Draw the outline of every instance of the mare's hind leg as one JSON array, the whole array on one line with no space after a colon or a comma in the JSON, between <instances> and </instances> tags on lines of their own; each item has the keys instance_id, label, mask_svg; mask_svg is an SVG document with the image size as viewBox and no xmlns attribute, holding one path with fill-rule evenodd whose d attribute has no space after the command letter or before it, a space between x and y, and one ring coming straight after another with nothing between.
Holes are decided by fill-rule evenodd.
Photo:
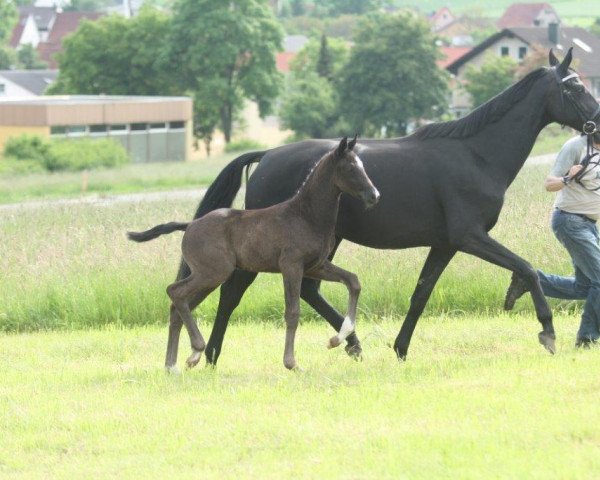
<instances>
[{"instance_id":1,"label":"mare's hind leg","mask_svg":"<svg viewBox=\"0 0 600 480\"><path fill-rule=\"evenodd\" d=\"M361 288L360 284L356 275L352 273L334 265L330 261L325 261L319 268L306 273L306 276L318 279L343 283L348 288L349 296L347 315L344 319L340 329L338 329L338 334L330 339L328 347L333 348L339 346L355 329L356 319L357 303Z\"/></svg>"},{"instance_id":2,"label":"mare's hind leg","mask_svg":"<svg viewBox=\"0 0 600 480\"><path fill-rule=\"evenodd\" d=\"M185 361L189 369L198 363L205 348L206 344L194 319L191 314L190 305L190 301L194 298L200 303L209 293L215 289L218 285L211 285L202 280L196 273L171 285L167 288L167 292L172 301L174 307L187 329L191 344L192 352L191 356Z\"/></svg>"},{"instance_id":3,"label":"mare's hind leg","mask_svg":"<svg viewBox=\"0 0 600 480\"><path fill-rule=\"evenodd\" d=\"M220 291L220 295L218 308L213 327L206 349L206 358L208 364L215 365L220 355L224 337L231 314L239 304L245 292L255 279L258 273L253 272L249 272L242 270L235 270L226 282L222 284Z\"/></svg>"}]
</instances>

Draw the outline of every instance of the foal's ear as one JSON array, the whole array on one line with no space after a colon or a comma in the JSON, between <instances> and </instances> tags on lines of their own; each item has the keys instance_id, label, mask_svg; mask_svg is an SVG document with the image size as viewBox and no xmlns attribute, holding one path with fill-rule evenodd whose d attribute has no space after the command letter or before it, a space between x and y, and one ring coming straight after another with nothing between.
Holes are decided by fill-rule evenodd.
<instances>
[{"instance_id":1,"label":"foal's ear","mask_svg":"<svg viewBox=\"0 0 600 480\"><path fill-rule=\"evenodd\" d=\"M555 55L552 48L551 48L549 52L549 63L552 68L560 63L558 59Z\"/></svg>"},{"instance_id":2,"label":"foal's ear","mask_svg":"<svg viewBox=\"0 0 600 480\"><path fill-rule=\"evenodd\" d=\"M340 157L344 156L348 146L348 140L346 135L345 137L343 137L339 144L338 148L336 150L336 157Z\"/></svg>"},{"instance_id":3,"label":"foal's ear","mask_svg":"<svg viewBox=\"0 0 600 480\"><path fill-rule=\"evenodd\" d=\"M561 72L565 73L567 72L572 60L572 53L573 47L569 48L569 49L567 54L558 68Z\"/></svg>"},{"instance_id":4,"label":"foal's ear","mask_svg":"<svg viewBox=\"0 0 600 480\"><path fill-rule=\"evenodd\" d=\"M356 144L357 140L357 134L355 134L355 136L348 144L348 150L351 151L352 151Z\"/></svg>"}]
</instances>

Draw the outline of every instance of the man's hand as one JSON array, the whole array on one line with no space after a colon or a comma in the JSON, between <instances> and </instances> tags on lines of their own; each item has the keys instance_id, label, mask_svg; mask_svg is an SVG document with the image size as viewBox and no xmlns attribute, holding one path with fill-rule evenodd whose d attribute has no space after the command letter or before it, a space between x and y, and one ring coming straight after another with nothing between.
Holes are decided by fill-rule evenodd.
<instances>
[{"instance_id":1,"label":"man's hand","mask_svg":"<svg viewBox=\"0 0 600 480\"><path fill-rule=\"evenodd\" d=\"M569 178L572 178L578 174L583 168L583 166L579 164L575 164L577 165L573 165L569 170L568 175Z\"/></svg>"}]
</instances>

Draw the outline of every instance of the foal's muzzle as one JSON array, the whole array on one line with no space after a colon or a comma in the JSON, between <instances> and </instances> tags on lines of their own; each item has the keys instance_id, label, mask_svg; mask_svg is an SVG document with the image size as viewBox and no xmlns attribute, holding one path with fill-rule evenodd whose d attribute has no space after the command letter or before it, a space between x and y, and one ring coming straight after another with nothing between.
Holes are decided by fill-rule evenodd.
<instances>
[{"instance_id":1,"label":"foal's muzzle","mask_svg":"<svg viewBox=\"0 0 600 480\"><path fill-rule=\"evenodd\" d=\"M362 192L360 197L367 209L373 207L379 200L380 194L376 188L372 188L372 189Z\"/></svg>"}]
</instances>

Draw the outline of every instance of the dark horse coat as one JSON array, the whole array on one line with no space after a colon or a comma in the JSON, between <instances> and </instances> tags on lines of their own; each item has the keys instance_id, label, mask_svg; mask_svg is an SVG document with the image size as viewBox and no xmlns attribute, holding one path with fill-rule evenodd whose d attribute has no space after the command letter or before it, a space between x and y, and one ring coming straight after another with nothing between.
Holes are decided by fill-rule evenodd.
<instances>
[{"instance_id":1,"label":"dark horse coat","mask_svg":"<svg viewBox=\"0 0 600 480\"><path fill-rule=\"evenodd\" d=\"M521 276L529 283L538 319L543 326L538 339L549 351L554 352L554 331L551 312L544 297L534 268L488 235L499 217L505 193L526 160L540 131L549 123L557 122L581 131L584 121L593 119L598 123L598 104L570 68L571 54L570 50L561 64L550 51L550 67L536 70L460 120L424 126L409 136L395 139L363 141L356 147L369 176L381 193L381 200L375 208L365 211L357 200L342 196L336 230L338 242L344 239L373 248L392 249L427 246L431 248L411 299L410 308L393 347L400 358L405 358L413 331L437 280L457 251L465 252L512 271ZM243 168L258 161L258 166L247 182L246 209L266 207L290 198L298 188L315 160L335 145L333 140L309 140L265 151L246 154L231 162L212 184L196 213L196 217L216 208L230 205L240 186ZM217 317L207 348L208 362L216 363L229 317L256 274L237 270L222 287ZM304 279L301 297L338 330L344 318L320 296L318 281ZM348 339L348 353L360 353L360 344L353 334ZM182 263L180 277L188 272ZM171 312L171 322L181 321Z\"/></svg>"}]
</instances>

